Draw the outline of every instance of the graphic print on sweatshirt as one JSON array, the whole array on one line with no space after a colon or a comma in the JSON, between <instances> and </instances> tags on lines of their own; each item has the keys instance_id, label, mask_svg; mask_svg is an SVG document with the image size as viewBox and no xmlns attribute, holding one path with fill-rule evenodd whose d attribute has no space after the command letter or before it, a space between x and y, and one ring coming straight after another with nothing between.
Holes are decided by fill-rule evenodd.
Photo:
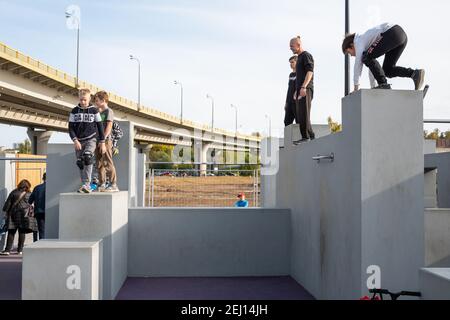
<instances>
[{"instance_id":1,"label":"graphic print on sweatshirt","mask_svg":"<svg viewBox=\"0 0 450 320\"><path fill-rule=\"evenodd\" d=\"M77 114L71 114L72 119L68 120L71 122L81 122L92 123L97 121L101 121L100 115L98 114L79 113Z\"/></svg>"},{"instance_id":2,"label":"graphic print on sweatshirt","mask_svg":"<svg viewBox=\"0 0 450 320\"><path fill-rule=\"evenodd\" d=\"M94 138L98 135L99 142L104 142L104 132L100 114L97 109L91 105L86 108L81 108L78 104L71 112L69 116L69 134L72 140L76 140L83 141L88 140Z\"/></svg>"}]
</instances>

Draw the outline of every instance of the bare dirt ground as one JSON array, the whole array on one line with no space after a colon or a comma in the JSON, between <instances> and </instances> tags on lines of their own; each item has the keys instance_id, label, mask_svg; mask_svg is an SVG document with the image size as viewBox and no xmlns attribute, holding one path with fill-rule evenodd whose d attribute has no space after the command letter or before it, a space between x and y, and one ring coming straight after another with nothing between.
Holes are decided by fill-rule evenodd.
<instances>
[{"instance_id":1,"label":"bare dirt ground","mask_svg":"<svg viewBox=\"0 0 450 320\"><path fill-rule=\"evenodd\" d=\"M244 177L240 176L236 177L231 176L205 177L155 177L153 200L154 202L154 207L233 207L237 200L237 195L240 191L245 193L250 207L255 207L254 194L254 177ZM146 194L146 204L150 206L149 195L149 184L147 181Z\"/></svg>"}]
</instances>

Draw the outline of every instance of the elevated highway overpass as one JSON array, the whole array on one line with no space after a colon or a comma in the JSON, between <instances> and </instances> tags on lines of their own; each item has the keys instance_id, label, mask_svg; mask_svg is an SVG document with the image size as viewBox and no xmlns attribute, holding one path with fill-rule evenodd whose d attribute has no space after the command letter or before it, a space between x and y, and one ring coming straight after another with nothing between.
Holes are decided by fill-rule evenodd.
<instances>
[{"instance_id":1,"label":"elevated highway overpass","mask_svg":"<svg viewBox=\"0 0 450 320\"><path fill-rule=\"evenodd\" d=\"M76 85L76 78L28 56L0 42L0 123L29 127L28 133L34 147L34 153L44 154L52 131L67 132L69 111L78 103L78 89ZM104 90L109 93L110 101L109 106L114 110L117 120L129 121L133 123L135 128L134 139L137 144L146 146L153 143L171 145L196 146L201 152L203 162L207 150L212 148L235 151L241 151L259 150L260 142L260 137L232 132L197 123L179 118L152 108L142 106L138 108L138 103ZM78 80L79 88L88 88L94 93L103 89L84 81Z\"/></svg>"}]
</instances>

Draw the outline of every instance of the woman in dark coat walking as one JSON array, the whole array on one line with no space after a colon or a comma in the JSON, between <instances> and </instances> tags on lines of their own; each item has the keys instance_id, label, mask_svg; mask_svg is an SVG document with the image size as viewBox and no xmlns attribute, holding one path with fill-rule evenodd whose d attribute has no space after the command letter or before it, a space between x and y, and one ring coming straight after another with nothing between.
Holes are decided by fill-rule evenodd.
<instances>
[{"instance_id":1,"label":"woman in dark coat walking","mask_svg":"<svg viewBox=\"0 0 450 320\"><path fill-rule=\"evenodd\" d=\"M0 255L9 255L12 249L15 235L19 230L19 239L17 253L22 255L25 239L25 234L31 232L29 231L38 228L32 224L35 219L30 219L26 218L31 205L28 202L30 195L31 183L27 180L22 180L18 185L17 189L13 190L9 195L2 210L6 213L7 220L6 223L8 226L8 234L6 247L4 251L0 253Z\"/></svg>"}]
</instances>

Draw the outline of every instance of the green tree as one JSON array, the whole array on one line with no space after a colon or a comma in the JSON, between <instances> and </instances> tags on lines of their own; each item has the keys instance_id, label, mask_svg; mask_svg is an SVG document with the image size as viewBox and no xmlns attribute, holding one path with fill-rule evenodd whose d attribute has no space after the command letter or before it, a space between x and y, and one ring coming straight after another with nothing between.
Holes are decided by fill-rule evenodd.
<instances>
[{"instance_id":1,"label":"green tree","mask_svg":"<svg viewBox=\"0 0 450 320\"><path fill-rule=\"evenodd\" d=\"M31 154L32 152L31 144L30 140L26 139L21 143L18 144L18 152L22 154Z\"/></svg>"},{"instance_id":2,"label":"green tree","mask_svg":"<svg viewBox=\"0 0 450 320\"><path fill-rule=\"evenodd\" d=\"M432 132L427 134L425 138L429 140L438 140L440 135L440 133L439 129L436 129Z\"/></svg>"},{"instance_id":3,"label":"green tree","mask_svg":"<svg viewBox=\"0 0 450 320\"><path fill-rule=\"evenodd\" d=\"M446 131L444 134L444 136L446 140L450 140L450 131Z\"/></svg>"},{"instance_id":4,"label":"green tree","mask_svg":"<svg viewBox=\"0 0 450 320\"><path fill-rule=\"evenodd\" d=\"M338 123L333 121L330 115L327 120L328 120L328 125L332 133L342 132L342 125Z\"/></svg>"},{"instance_id":5,"label":"green tree","mask_svg":"<svg viewBox=\"0 0 450 320\"><path fill-rule=\"evenodd\" d=\"M173 169L173 165L169 163L172 161L172 152L174 148L173 146L159 145L154 145L150 151L148 157L151 162L165 162L163 163L159 163L151 164L150 168L157 169Z\"/></svg>"}]
</instances>

